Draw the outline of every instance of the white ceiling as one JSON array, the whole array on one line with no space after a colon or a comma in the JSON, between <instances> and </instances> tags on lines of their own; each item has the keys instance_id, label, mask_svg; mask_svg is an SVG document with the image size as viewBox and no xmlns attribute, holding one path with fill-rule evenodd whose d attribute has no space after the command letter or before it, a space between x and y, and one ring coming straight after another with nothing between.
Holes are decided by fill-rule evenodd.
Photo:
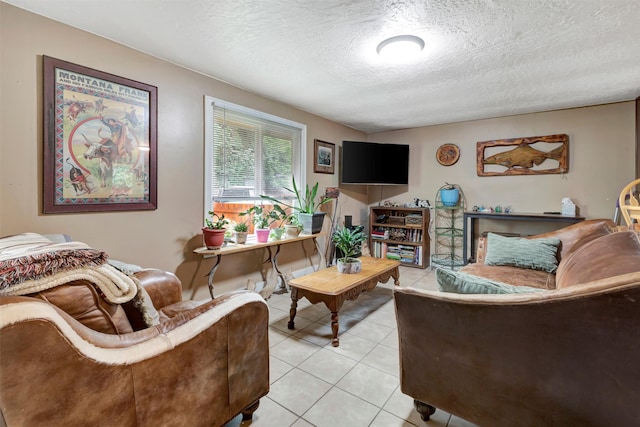
<instances>
[{"instance_id":1,"label":"white ceiling","mask_svg":"<svg viewBox=\"0 0 640 427\"><path fill-rule=\"evenodd\" d=\"M242 0L7 0L6 2L118 42L122 44L253 92L369 133L390 130L630 100L640 96L640 0ZM385 38L398 34L416 34L425 40L427 46L417 58L402 64L386 64L376 54L376 45Z\"/></svg>"}]
</instances>

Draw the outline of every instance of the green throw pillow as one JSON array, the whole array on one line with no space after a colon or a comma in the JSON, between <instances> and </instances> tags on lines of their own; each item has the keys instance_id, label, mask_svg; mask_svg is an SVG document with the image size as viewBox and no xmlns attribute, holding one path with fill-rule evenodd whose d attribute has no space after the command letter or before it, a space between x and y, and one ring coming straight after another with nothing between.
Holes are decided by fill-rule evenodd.
<instances>
[{"instance_id":1,"label":"green throw pillow","mask_svg":"<svg viewBox=\"0 0 640 427\"><path fill-rule=\"evenodd\" d=\"M447 270L438 268L436 271L436 276L440 291L447 292L465 294L508 294L538 292L543 292L544 290L536 288L524 286L515 286L499 282L489 280L481 277L460 272Z\"/></svg>"},{"instance_id":2,"label":"green throw pillow","mask_svg":"<svg viewBox=\"0 0 640 427\"><path fill-rule=\"evenodd\" d=\"M554 273L558 266L557 253L560 243L560 239L554 238L548 238L530 239L515 237L506 237L493 233L488 233L487 240L487 252L485 258L485 265L503 265L544 271L550 273Z\"/></svg>"}]
</instances>

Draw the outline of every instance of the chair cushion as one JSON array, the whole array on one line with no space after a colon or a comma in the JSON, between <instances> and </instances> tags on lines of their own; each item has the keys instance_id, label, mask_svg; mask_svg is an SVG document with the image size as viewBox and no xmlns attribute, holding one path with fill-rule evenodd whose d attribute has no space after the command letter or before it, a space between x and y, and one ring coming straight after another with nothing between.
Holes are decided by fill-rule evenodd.
<instances>
[{"instance_id":1,"label":"chair cushion","mask_svg":"<svg viewBox=\"0 0 640 427\"><path fill-rule=\"evenodd\" d=\"M96 331L109 334L124 334L134 332L122 305L110 303L100 296L99 292L93 284L86 280L78 280L30 295L29 296L45 300L61 309L86 326Z\"/></svg>"},{"instance_id":2,"label":"chair cushion","mask_svg":"<svg viewBox=\"0 0 640 427\"><path fill-rule=\"evenodd\" d=\"M555 274L542 271L509 266L490 266L478 263L471 263L463 267L460 271L471 275L483 277L489 280L497 282L505 283L516 286L528 286L548 290L555 289Z\"/></svg>"},{"instance_id":3,"label":"chair cushion","mask_svg":"<svg viewBox=\"0 0 640 427\"><path fill-rule=\"evenodd\" d=\"M525 286L515 286L486 279L482 277L472 275L457 271L444 270L440 268L436 270L436 277L440 290L444 292L467 294L507 294L537 292L543 292L542 289Z\"/></svg>"},{"instance_id":4,"label":"chair cushion","mask_svg":"<svg viewBox=\"0 0 640 427\"><path fill-rule=\"evenodd\" d=\"M159 324L161 320L159 312L155 308L152 300L148 293L143 286L139 286L136 296L130 301L123 303L122 306L131 325L135 331L141 330Z\"/></svg>"},{"instance_id":5,"label":"chair cushion","mask_svg":"<svg viewBox=\"0 0 640 427\"><path fill-rule=\"evenodd\" d=\"M485 262L486 265L505 265L544 271L552 273L556 271L558 264L557 253L560 243L560 239L555 238L531 239L516 237L506 237L493 233L489 233L487 237L488 241Z\"/></svg>"}]
</instances>

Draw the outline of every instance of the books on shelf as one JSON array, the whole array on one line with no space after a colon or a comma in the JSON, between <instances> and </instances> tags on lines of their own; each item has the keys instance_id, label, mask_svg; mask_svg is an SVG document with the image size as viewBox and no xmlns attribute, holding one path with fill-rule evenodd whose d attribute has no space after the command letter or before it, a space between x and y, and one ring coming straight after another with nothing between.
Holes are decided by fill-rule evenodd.
<instances>
[{"instance_id":1,"label":"books on shelf","mask_svg":"<svg viewBox=\"0 0 640 427\"><path fill-rule=\"evenodd\" d=\"M399 245L389 244L385 243L387 242L373 241L372 255L376 258L383 258L400 261L400 262L410 264L422 265L423 259L423 247L398 244Z\"/></svg>"},{"instance_id":2,"label":"books on shelf","mask_svg":"<svg viewBox=\"0 0 640 427\"><path fill-rule=\"evenodd\" d=\"M426 268L425 262L428 263L430 238L428 228L430 211L428 209L409 207L379 206L370 208L369 217L369 239L371 256L379 258L397 260L406 266Z\"/></svg>"},{"instance_id":3,"label":"books on shelf","mask_svg":"<svg viewBox=\"0 0 640 427\"><path fill-rule=\"evenodd\" d=\"M423 229L403 229L391 227L386 228L378 228L371 231L371 238L381 240L388 240L405 241L417 243L421 243L423 236Z\"/></svg>"},{"instance_id":4,"label":"books on shelf","mask_svg":"<svg viewBox=\"0 0 640 427\"><path fill-rule=\"evenodd\" d=\"M384 242L374 241L372 251L373 257L378 258L385 258L387 254L387 244Z\"/></svg>"},{"instance_id":5,"label":"books on shelf","mask_svg":"<svg viewBox=\"0 0 640 427\"><path fill-rule=\"evenodd\" d=\"M371 233L371 238L374 239L385 239L385 240L389 239L389 231L387 230L373 230Z\"/></svg>"},{"instance_id":6,"label":"books on shelf","mask_svg":"<svg viewBox=\"0 0 640 427\"><path fill-rule=\"evenodd\" d=\"M408 241L417 243L421 243L422 241L422 236L423 230L421 229L409 229L407 235L408 233Z\"/></svg>"}]
</instances>

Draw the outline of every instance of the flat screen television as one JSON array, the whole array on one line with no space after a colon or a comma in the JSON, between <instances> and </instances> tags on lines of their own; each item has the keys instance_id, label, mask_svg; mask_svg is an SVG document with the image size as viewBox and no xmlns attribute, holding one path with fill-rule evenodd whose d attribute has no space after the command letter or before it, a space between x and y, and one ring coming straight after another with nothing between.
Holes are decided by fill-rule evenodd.
<instances>
[{"instance_id":1,"label":"flat screen television","mask_svg":"<svg viewBox=\"0 0 640 427\"><path fill-rule=\"evenodd\" d=\"M409 145L392 144L368 142L342 141L342 156L340 165L341 179L341 184L396 185L408 185L409 165Z\"/></svg>"}]
</instances>

